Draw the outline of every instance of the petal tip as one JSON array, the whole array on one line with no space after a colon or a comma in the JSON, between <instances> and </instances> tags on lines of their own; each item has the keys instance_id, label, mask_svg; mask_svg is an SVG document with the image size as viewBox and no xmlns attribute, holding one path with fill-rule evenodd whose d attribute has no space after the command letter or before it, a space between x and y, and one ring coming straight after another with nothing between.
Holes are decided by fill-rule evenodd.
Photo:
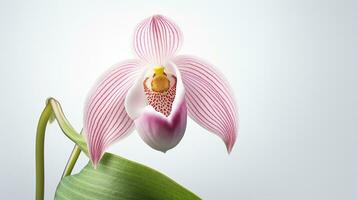
<instances>
[{"instance_id":1,"label":"petal tip","mask_svg":"<svg viewBox=\"0 0 357 200\"><path fill-rule=\"evenodd\" d=\"M90 158L93 168L96 169L99 163L102 156L98 156L95 154L90 153Z\"/></svg>"},{"instance_id":2,"label":"petal tip","mask_svg":"<svg viewBox=\"0 0 357 200\"><path fill-rule=\"evenodd\" d=\"M235 134L230 134L226 139L225 137L224 142L225 144L227 149L227 153L230 154L232 152L236 139L236 134L234 133Z\"/></svg>"},{"instance_id":3,"label":"petal tip","mask_svg":"<svg viewBox=\"0 0 357 200\"><path fill-rule=\"evenodd\" d=\"M227 150L227 153L230 154L231 154L231 152L233 148L234 145L228 145L230 146L226 146Z\"/></svg>"},{"instance_id":4,"label":"petal tip","mask_svg":"<svg viewBox=\"0 0 357 200\"><path fill-rule=\"evenodd\" d=\"M97 148L93 147L93 145L88 145L89 152L89 156L93 167L95 168L93 169L96 169L105 151L106 150L102 148L100 144Z\"/></svg>"},{"instance_id":5,"label":"petal tip","mask_svg":"<svg viewBox=\"0 0 357 200\"><path fill-rule=\"evenodd\" d=\"M236 139L236 134L231 135L234 137L228 138L228 139L224 141L226 146L227 152L229 154L231 153L235 143Z\"/></svg>"},{"instance_id":6,"label":"petal tip","mask_svg":"<svg viewBox=\"0 0 357 200\"><path fill-rule=\"evenodd\" d=\"M164 16L160 14L154 14L154 16L153 14L151 18L163 18Z\"/></svg>"},{"instance_id":7,"label":"petal tip","mask_svg":"<svg viewBox=\"0 0 357 200\"><path fill-rule=\"evenodd\" d=\"M94 169L97 169L97 164L99 163L95 162L92 161L92 165Z\"/></svg>"}]
</instances>

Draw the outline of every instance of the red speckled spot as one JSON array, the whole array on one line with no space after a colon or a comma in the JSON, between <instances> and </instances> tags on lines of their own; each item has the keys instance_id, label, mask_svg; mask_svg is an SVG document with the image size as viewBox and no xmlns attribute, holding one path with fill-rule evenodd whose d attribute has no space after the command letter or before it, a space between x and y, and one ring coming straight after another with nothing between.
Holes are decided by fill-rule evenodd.
<instances>
[{"instance_id":1,"label":"red speckled spot","mask_svg":"<svg viewBox=\"0 0 357 200\"><path fill-rule=\"evenodd\" d=\"M174 81L175 82L170 84L170 89L167 91L162 93L153 91L148 87L152 84L151 83L147 81L151 79L147 78L144 81L144 90L147 97L148 102L156 111L161 113L165 115L165 116L169 116L170 113L172 109L172 104L175 98L176 92L176 77L172 74L170 78L169 76L170 82Z\"/></svg>"}]
</instances>

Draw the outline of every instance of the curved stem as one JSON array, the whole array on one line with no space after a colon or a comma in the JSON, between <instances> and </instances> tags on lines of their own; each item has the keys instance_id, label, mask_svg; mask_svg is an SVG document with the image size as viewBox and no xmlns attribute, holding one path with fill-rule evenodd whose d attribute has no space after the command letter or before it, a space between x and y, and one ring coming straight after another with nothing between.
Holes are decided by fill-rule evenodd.
<instances>
[{"instance_id":1,"label":"curved stem","mask_svg":"<svg viewBox=\"0 0 357 200\"><path fill-rule=\"evenodd\" d=\"M44 140L47 123L52 113L52 109L51 107L47 105L43 111L40 117L37 128L36 141L36 200L43 200L44 198Z\"/></svg>"},{"instance_id":2,"label":"curved stem","mask_svg":"<svg viewBox=\"0 0 357 200\"><path fill-rule=\"evenodd\" d=\"M46 127L48 122L51 121L51 118L55 118L64 134L76 144L69 161L64 172L63 176L70 174L76 162L81 151L88 155L87 145L82 135L78 134L71 125L65 117L62 111L60 104L53 98L49 98L43 111L40 117L37 128L36 137L36 148L35 152L36 156L36 200L44 200L44 144Z\"/></svg>"},{"instance_id":3,"label":"curved stem","mask_svg":"<svg viewBox=\"0 0 357 200\"><path fill-rule=\"evenodd\" d=\"M88 155L87 145L82 135L78 134L76 131L69 122L64 115L61 107L59 103L55 99L51 98L49 98L47 102L51 106L53 110L53 114L61 129L63 133L77 145L78 145L81 150L87 155Z\"/></svg>"}]
</instances>

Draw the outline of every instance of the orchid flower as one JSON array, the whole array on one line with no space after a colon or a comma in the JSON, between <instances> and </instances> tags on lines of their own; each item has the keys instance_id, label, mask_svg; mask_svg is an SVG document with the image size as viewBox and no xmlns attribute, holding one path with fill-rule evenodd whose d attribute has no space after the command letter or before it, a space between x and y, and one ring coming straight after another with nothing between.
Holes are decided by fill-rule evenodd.
<instances>
[{"instance_id":1,"label":"orchid flower","mask_svg":"<svg viewBox=\"0 0 357 200\"><path fill-rule=\"evenodd\" d=\"M135 30L133 43L136 59L127 60L116 65L99 80L88 97L85 108L84 121L84 131L88 146L90 157L94 166L98 163L108 146L130 134L135 128L143 140L153 149L164 152L176 146L182 138L186 129L187 115L204 128L217 135L224 141L228 152L231 151L236 139L238 124L237 110L231 89L221 74L210 64L196 57L183 55L175 56L181 46L183 36L181 31L176 24L166 17L161 15L154 15L142 21Z\"/></svg>"}]
</instances>

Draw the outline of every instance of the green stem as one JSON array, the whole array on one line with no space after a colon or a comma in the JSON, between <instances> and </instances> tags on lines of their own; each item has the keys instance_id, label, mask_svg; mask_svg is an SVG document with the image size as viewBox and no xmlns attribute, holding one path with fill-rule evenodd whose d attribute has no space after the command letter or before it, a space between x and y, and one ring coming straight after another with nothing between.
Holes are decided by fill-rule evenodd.
<instances>
[{"instance_id":1,"label":"green stem","mask_svg":"<svg viewBox=\"0 0 357 200\"><path fill-rule=\"evenodd\" d=\"M64 177L69 175L73 172L72 171L81 152L81 150L76 144L75 147L73 149L69 159L66 165L65 170L64 170L61 178L65 178Z\"/></svg>"},{"instance_id":2,"label":"green stem","mask_svg":"<svg viewBox=\"0 0 357 200\"><path fill-rule=\"evenodd\" d=\"M45 133L47 124L53 116L55 118L64 134L76 144L76 145L68 162L65 170L63 176L69 175L71 172L76 162L81 151L88 155L87 145L82 135L78 134L71 125L65 117L62 111L60 104L53 98L49 98L47 101L46 106L41 115L38 123L36 137L36 200L44 200L44 147Z\"/></svg>"},{"instance_id":3,"label":"green stem","mask_svg":"<svg viewBox=\"0 0 357 200\"><path fill-rule=\"evenodd\" d=\"M52 113L52 109L51 107L47 105L43 111L40 117L37 128L36 143L36 200L43 200L44 198L44 144L45 132L47 124L50 118Z\"/></svg>"}]
</instances>

